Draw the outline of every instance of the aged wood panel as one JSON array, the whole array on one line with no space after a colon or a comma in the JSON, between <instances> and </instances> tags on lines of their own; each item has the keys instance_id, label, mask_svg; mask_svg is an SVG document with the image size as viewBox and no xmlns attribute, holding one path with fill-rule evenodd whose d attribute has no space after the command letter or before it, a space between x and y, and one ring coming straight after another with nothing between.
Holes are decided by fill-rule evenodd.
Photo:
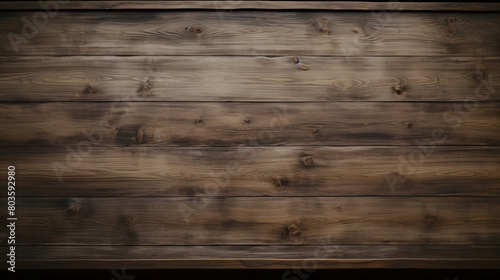
<instances>
[{"instance_id":1,"label":"aged wood panel","mask_svg":"<svg viewBox=\"0 0 500 280\"><path fill-rule=\"evenodd\" d=\"M316 265L320 268L381 268L394 267L445 268L497 268L500 260L500 247L496 245L483 246L479 245L434 245L430 246L386 245L331 245L326 243L313 246L293 246L293 250L288 246L134 246L20 246L19 253L19 267L48 268L64 268L94 267L106 269L112 266L120 267L125 266L129 269L138 268L211 268L215 267L230 268L281 268L288 269L294 265L310 267ZM32 259L36 255L41 259Z\"/></svg>"},{"instance_id":2,"label":"aged wood panel","mask_svg":"<svg viewBox=\"0 0 500 280\"><path fill-rule=\"evenodd\" d=\"M138 259L122 260L107 259L93 260L86 259L80 260L21 260L17 262L19 266L28 267L31 269L80 269L84 268L103 269L113 269L116 267L126 267L130 269L212 269L289 269L295 266L302 266L307 259L300 259L288 260L282 259L262 258L264 259L246 260L225 259L195 260L145 260ZM379 259L371 257L367 259L335 259L329 260L317 259L318 269L378 269L382 268L386 269L401 268L405 269L412 268L441 269L498 269L498 259L433 259L429 260L423 259ZM293 273L288 275L293 277Z\"/></svg>"},{"instance_id":3,"label":"aged wood panel","mask_svg":"<svg viewBox=\"0 0 500 280\"><path fill-rule=\"evenodd\" d=\"M183 147L177 148L135 147L117 148L83 147L79 153L78 148L0 148L0 167L15 164L21 185L16 191L17 196L219 196L441 196L500 196L500 147L434 147L433 142L419 147L291 147L191 148Z\"/></svg>"},{"instance_id":4,"label":"aged wood panel","mask_svg":"<svg viewBox=\"0 0 500 280\"><path fill-rule=\"evenodd\" d=\"M106 146L140 145L147 146L210 146L259 145L414 145L427 139L434 139L437 145L498 145L500 136L500 112L498 103L488 102L480 103L469 102L443 103L341 102L335 103L278 103L176 102L62 102L36 103L0 103L0 124L3 130L0 146L75 146L90 139L95 145Z\"/></svg>"},{"instance_id":5,"label":"aged wood panel","mask_svg":"<svg viewBox=\"0 0 500 280\"><path fill-rule=\"evenodd\" d=\"M65 3L58 3L58 8L66 10L105 9L110 9L125 10L132 9L136 10L145 9L166 9L170 10L185 9L233 10L244 9L279 10L347 10L376 11L390 11L394 12L401 11L473 11L481 12L488 11L500 11L500 5L493 3L474 3L452 2L425 3L391 2L379 2L353 1L349 2L345 1L248 1L243 1L72 1ZM36 1L2 1L0 4L0 10L33 10L40 9L40 4Z\"/></svg>"},{"instance_id":6,"label":"aged wood panel","mask_svg":"<svg viewBox=\"0 0 500 280\"><path fill-rule=\"evenodd\" d=\"M16 225L16 245L208 245L321 244L328 238L330 244L380 244L384 243L407 244L500 244L500 198L483 197L439 198L410 197L406 198L358 197L331 198L323 197L307 198L303 197L295 198L274 197L206 198L201 197L171 198L146 197L141 198L97 198L59 197L55 198L18 198L16 211L20 222ZM6 238L2 238L1 244L6 245ZM1 238L8 233L0 233Z\"/></svg>"},{"instance_id":7,"label":"aged wood panel","mask_svg":"<svg viewBox=\"0 0 500 280\"><path fill-rule=\"evenodd\" d=\"M308 71L304 71L294 63L292 57L257 57L205 56L155 57L80 56L76 57L0 57L0 101L325 101L461 101L472 98L481 101L500 101L499 92L490 89L500 87L500 59L496 57L465 58L459 57L308 57L299 57L300 61L308 67Z\"/></svg>"},{"instance_id":8,"label":"aged wood panel","mask_svg":"<svg viewBox=\"0 0 500 280\"><path fill-rule=\"evenodd\" d=\"M192 55L292 55L355 56L494 56L499 54L500 20L497 13L392 13L389 20L383 20L369 12L296 12L228 11L222 14L217 11L150 11L146 12L124 11L118 13L95 11L90 13L80 12L61 12L44 22L35 17L35 21L39 22L39 28L33 26L32 31L28 30L26 21L32 20L35 12L1 12L0 17L0 33L11 36L0 36L0 47L5 55Z\"/></svg>"}]
</instances>

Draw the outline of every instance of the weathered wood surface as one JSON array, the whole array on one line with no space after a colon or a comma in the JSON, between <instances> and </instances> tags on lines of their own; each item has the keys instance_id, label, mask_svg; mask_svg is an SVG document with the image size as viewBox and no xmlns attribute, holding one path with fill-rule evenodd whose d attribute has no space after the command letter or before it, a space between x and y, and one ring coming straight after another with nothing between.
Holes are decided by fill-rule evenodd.
<instances>
[{"instance_id":1,"label":"weathered wood surface","mask_svg":"<svg viewBox=\"0 0 500 280\"><path fill-rule=\"evenodd\" d=\"M329 244L381 244L385 243L400 244L500 244L500 198L487 197L435 198L416 197L396 198L368 197L341 198L321 197L307 198L303 197L289 198L276 197L202 198L191 197L175 198L144 197L140 198L81 198L59 197L55 198L17 198L19 220L16 227L16 245L23 245L235 245L324 244L326 238ZM6 245L5 231L0 244Z\"/></svg>"},{"instance_id":2,"label":"weathered wood surface","mask_svg":"<svg viewBox=\"0 0 500 280\"><path fill-rule=\"evenodd\" d=\"M268 145L415 145L428 139L438 145L498 145L500 137L500 112L498 103L492 102L479 103L469 102L443 103L346 102L332 103L259 103L193 102L44 102L40 103L0 103L0 123L3 130L0 146L75 146L84 141L90 141L99 146L122 146L126 145L159 146L207 146Z\"/></svg>"},{"instance_id":3,"label":"weathered wood surface","mask_svg":"<svg viewBox=\"0 0 500 280\"><path fill-rule=\"evenodd\" d=\"M500 84L500 59L496 57L315 57L306 56L298 58L310 69L304 71L297 67L292 57L183 56L177 57L123 57L117 56L25 57L0 57L0 101L281 101L463 101L468 98L484 101L500 101L499 91L489 92L488 88L498 88ZM475 99L476 91L480 97Z\"/></svg>"},{"instance_id":4,"label":"weathered wood surface","mask_svg":"<svg viewBox=\"0 0 500 280\"><path fill-rule=\"evenodd\" d=\"M81 147L80 153L78 148L0 148L0 166L7 166L15 162L21 186L16 191L17 196L38 196L43 197L70 196L194 196L208 197L243 196L417 196L500 196L500 147L435 147L430 143L420 147L296 147L186 148L127 147L123 148Z\"/></svg>"},{"instance_id":5,"label":"weathered wood surface","mask_svg":"<svg viewBox=\"0 0 500 280\"><path fill-rule=\"evenodd\" d=\"M28 30L26 21L32 20L35 12L0 12L0 34L17 34L18 37L0 35L0 47L3 55L198 55L292 55L353 56L495 56L499 55L500 19L497 13L392 13L389 20L383 20L369 13L343 12L339 13L323 12L228 11L222 14L216 11L150 11L146 12L124 11L117 13L95 11L93 12L61 12L44 22L37 18L40 27L33 26L32 31Z\"/></svg>"},{"instance_id":6,"label":"weathered wood surface","mask_svg":"<svg viewBox=\"0 0 500 280\"><path fill-rule=\"evenodd\" d=\"M273 10L330 10L334 11L345 10L373 11L382 12L389 11L393 12L406 11L464 11L469 12L500 11L500 5L493 3L466 3L460 2L414 3L394 1L382 2L352 1L245 1L236 0L232 1L121 1L75 1L71 0L58 3L58 8L62 10L110 9L123 10L157 9L180 10L202 9L215 10L229 10L250 9ZM42 9L38 1L2 1L0 4L0 10L33 10Z\"/></svg>"},{"instance_id":7,"label":"weathered wood surface","mask_svg":"<svg viewBox=\"0 0 500 280\"><path fill-rule=\"evenodd\" d=\"M196 10L200 9L217 10L230 10L249 9L272 10L329 10L333 11L346 10L369 11L385 12L388 11L394 12L405 11L456 11L471 12L500 11L500 5L493 3L465 3L461 2L413 3L395 1L381 2L355 1L245 1L236 0L230 1L124 1L75 1L71 0L64 3L58 3L57 9L66 10L91 10L102 9L107 10L111 9L118 10L163 9L174 10ZM36 1L2 1L0 4L0 10L38 10L44 8Z\"/></svg>"},{"instance_id":8,"label":"weathered wood surface","mask_svg":"<svg viewBox=\"0 0 500 280\"><path fill-rule=\"evenodd\" d=\"M416 3L261 1L70 1L43 19L38 2L0 2L0 166L16 165L17 266L30 269L89 268L288 268L313 258L320 268L500 268L500 102L498 88L500 84L500 4ZM6 249L7 231L0 231L0 247ZM0 220L6 222L7 207L0 207ZM6 205L6 193L0 193L0 205ZM297 55L306 70L292 60ZM29 29L34 20L38 27Z\"/></svg>"},{"instance_id":9,"label":"weathered wood surface","mask_svg":"<svg viewBox=\"0 0 500 280\"><path fill-rule=\"evenodd\" d=\"M299 266L309 268L317 265L317 268L380 268L403 267L430 268L455 268L459 265L461 269L498 268L500 246L494 245L418 245L336 245L320 244L316 245L293 246L293 250L288 246L278 246L274 245L264 246L125 246L94 246L20 246L18 263L20 267L29 267L34 269L91 267L103 269L107 269L112 266L121 267L125 266L129 269L143 269L144 267L161 269L170 268L211 268L215 267L226 268L275 268L288 269L293 266ZM41 259L33 259L36 255Z\"/></svg>"}]
</instances>

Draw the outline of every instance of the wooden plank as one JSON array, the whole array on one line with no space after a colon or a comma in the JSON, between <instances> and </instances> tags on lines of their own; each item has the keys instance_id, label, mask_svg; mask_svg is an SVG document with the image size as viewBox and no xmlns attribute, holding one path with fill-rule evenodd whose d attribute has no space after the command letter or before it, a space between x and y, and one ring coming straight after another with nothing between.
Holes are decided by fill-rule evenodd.
<instances>
[{"instance_id":1,"label":"wooden plank","mask_svg":"<svg viewBox=\"0 0 500 280\"><path fill-rule=\"evenodd\" d=\"M79 56L75 57L0 57L0 101L326 101L463 101L476 95L476 89L480 94L478 101L500 101L500 92L490 89L500 88L500 57L471 58L451 57L354 57L350 58L324 57L300 57L300 61L307 65L309 71L304 71L294 63L292 57L233 57L229 56L211 57L204 56L154 57ZM402 90L398 95L396 89Z\"/></svg>"},{"instance_id":2,"label":"wooden plank","mask_svg":"<svg viewBox=\"0 0 500 280\"><path fill-rule=\"evenodd\" d=\"M115 269L121 267L127 267L127 269L223 269L290 269L291 267L303 265L304 260L261 259L244 261L238 260L195 260L191 261L181 260L143 260L139 259L125 260L99 259L101 260L77 260L73 261L59 260L21 260L16 262L20 266L30 269L61 269L62 267L68 269ZM499 269L498 260L471 259L461 260L448 259L440 260L402 259L375 259L371 257L369 259L343 260L329 260L317 259L318 269L351 269L355 268L359 269L402 268L437 269ZM293 277L295 274L287 274Z\"/></svg>"},{"instance_id":3,"label":"wooden plank","mask_svg":"<svg viewBox=\"0 0 500 280\"><path fill-rule=\"evenodd\" d=\"M414 3L404 2L395 2L339 1L69 1L66 3L58 3L57 8L61 10L106 10L113 9L118 10L163 9L174 10L197 9L220 10L258 9L265 10L331 10L335 11L342 10L379 11L390 11L394 12L403 11L454 11L479 12L484 11L488 12L495 11L500 11L500 6L496 3L474 3L452 2ZM36 10L42 8L37 1L2 1L0 4L0 10Z\"/></svg>"},{"instance_id":4,"label":"wooden plank","mask_svg":"<svg viewBox=\"0 0 500 280\"><path fill-rule=\"evenodd\" d=\"M397 103L385 102L285 103L155 102L60 102L38 103L0 103L0 124L3 130L0 146L75 146L90 140L97 146L189 146L284 145L415 145L428 139L438 145L498 145L500 118L499 103L486 102L480 104L470 101L453 103Z\"/></svg>"},{"instance_id":5,"label":"wooden plank","mask_svg":"<svg viewBox=\"0 0 500 280\"><path fill-rule=\"evenodd\" d=\"M96 11L91 13L83 12L60 12L45 21L34 17L35 12L0 12L0 35L0 47L3 56L16 55L276 55L365 56L495 56L499 54L500 20L497 13L424 13L412 12L390 14L388 21L368 12L296 12L228 11L222 14L216 11L124 11L119 13ZM40 27L32 26L32 31L28 27L34 19Z\"/></svg>"},{"instance_id":6,"label":"wooden plank","mask_svg":"<svg viewBox=\"0 0 500 280\"><path fill-rule=\"evenodd\" d=\"M338 198L315 197L309 198L258 197L230 198L162 198L156 197L98 198L58 197L54 198L16 198L16 217L20 220L16 225L16 245L211 245L233 245L324 244L325 239L331 244L454 244L458 245L489 244L500 244L500 197L429 198L425 197L395 198L370 197ZM0 233L2 245L6 245L6 232ZM5 216L7 209L0 211ZM194 209L193 204L202 208ZM1 199L4 204L7 199Z\"/></svg>"},{"instance_id":7,"label":"wooden plank","mask_svg":"<svg viewBox=\"0 0 500 280\"><path fill-rule=\"evenodd\" d=\"M500 247L495 245L482 246L474 245L434 245L430 246L384 245L335 245L323 244L315 246L293 246L293 250L287 246L105 246L19 246L18 257L19 268L28 269L92 268L109 269L113 267L125 267L132 269L155 268L159 269L172 268L212 268L216 267L227 268L275 268L288 269L293 266L309 269L315 267L319 269L334 268L441 268L456 268L460 269L469 268L498 268L500 261Z\"/></svg>"},{"instance_id":8,"label":"wooden plank","mask_svg":"<svg viewBox=\"0 0 500 280\"><path fill-rule=\"evenodd\" d=\"M441 196L500 196L500 147L435 147L431 144L419 147L277 147L259 148L255 147L225 148L166 148L148 147L106 148L92 147L90 151L76 148L0 148L0 166L15 166L20 186L16 191L17 196L38 196L43 197L66 196L186 196L230 197L235 196Z\"/></svg>"}]
</instances>

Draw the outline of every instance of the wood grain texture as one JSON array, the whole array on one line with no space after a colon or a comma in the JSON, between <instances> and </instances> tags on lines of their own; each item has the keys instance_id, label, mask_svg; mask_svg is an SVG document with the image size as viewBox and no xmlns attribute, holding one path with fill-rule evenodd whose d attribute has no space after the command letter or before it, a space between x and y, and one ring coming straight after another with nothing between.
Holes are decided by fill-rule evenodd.
<instances>
[{"instance_id":1,"label":"wood grain texture","mask_svg":"<svg viewBox=\"0 0 500 280\"><path fill-rule=\"evenodd\" d=\"M65 196L154 196L199 196L203 197L252 196L406 196L500 196L500 149L496 147L435 147L431 144L419 147L293 147L173 148L140 147L110 148L93 147L89 150L74 148L0 148L0 167L15 164L21 185L16 191L17 196L38 196L42 197Z\"/></svg>"},{"instance_id":2,"label":"wood grain texture","mask_svg":"<svg viewBox=\"0 0 500 280\"><path fill-rule=\"evenodd\" d=\"M299 57L300 61L309 67L308 71L299 70L292 57L233 57L229 56L131 57L108 56L46 57L0 57L0 101L278 101L433 101L463 101L468 98L480 101L500 101L499 91L489 92L487 88L500 88L500 59L496 57L449 57L337 57Z\"/></svg>"},{"instance_id":3,"label":"wood grain texture","mask_svg":"<svg viewBox=\"0 0 500 280\"><path fill-rule=\"evenodd\" d=\"M0 141L0 146L74 146L90 141L97 146L190 146L285 145L415 145L430 138L437 145L498 145L500 136L500 112L498 103L492 102L422 103L360 102L350 103L276 103L170 102L46 102L40 103L0 103L0 124L4 133Z\"/></svg>"},{"instance_id":4,"label":"wood grain texture","mask_svg":"<svg viewBox=\"0 0 500 280\"><path fill-rule=\"evenodd\" d=\"M496 3L474 3L452 2L423 3L393 2L341 1L237 1L132 1L71 1L64 3L59 3L58 7L62 10L84 10L89 9L93 10L98 9L132 10L149 9L186 10L195 9L222 10L256 9L265 10L341 10L380 11L454 11L483 12L500 11L500 6ZM0 10L31 10L42 9L37 1L2 1L0 4Z\"/></svg>"},{"instance_id":5,"label":"wood grain texture","mask_svg":"<svg viewBox=\"0 0 500 280\"><path fill-rule=\"evenodd\" d=\"M383 20L369 12L288 12L228 11L223 14L213 11L151 11L147 12L125 11L118 13L96 11L91 13L79 12L60 12L38 28L34 26L33 31L28 30L26 21L33 20L34 12L0 12L0 35L0 47L5 55L193 55L275 55L366 56L497 56L499 52L500 20L497 13L438 13L392 13L389 20Z\"/></svg>"},{"instance_id":6,"label":"wood grain texture","mask_svg":"<svg viewBox=\"0 0 500 280\"><path fill-rule=\"evenodd\" d=\"M124 266L128 269L141 268L211 268L215 267L230 268L275 268L288 269L293 266L310 267L317 264L317 268L403 268L407 267L422 268L469 268L473 269L482 268L498 268L500 247L496 245L483 246L479 245L434 245L428 246L396 245L340 245L321 244L313 246L293 246L293 250L288 246L134 246L20 246L19 255L19 266L35 269L92 267L104 269ZM35 255L43 260L33 259Z\"/></svg>"},{"instance_id":7,"label":"wood grain texture","mask_svg":"<svg viewBox=\"0 0 500 280\"><path fill-rule=\"evenodd\" d=\"M500 197L429 198L420 197L402 198L360 197L348 198L306 197L292 198L274 197L206 198L161 198L155 197L133 198L98 198L58 197L54 198L17 198L16 210L19 221L16 227L16 245L235 245L324 244L326 238L329 244L438 244L442 245L449 244L500 244ZM2 245L6 245L6 233L0 233ZM6 210L1 210L2 215L6 215ZM7 199L1 199L5 204Z\"/></svg>"}]
</instances>

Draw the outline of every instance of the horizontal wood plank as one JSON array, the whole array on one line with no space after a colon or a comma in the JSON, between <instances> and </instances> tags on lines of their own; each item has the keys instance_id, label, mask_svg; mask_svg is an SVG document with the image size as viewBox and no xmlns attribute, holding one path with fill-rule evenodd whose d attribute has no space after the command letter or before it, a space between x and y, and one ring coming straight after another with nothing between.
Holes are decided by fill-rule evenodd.
<instances>
[{"instance_id":1,"label":"horizontal wood plank","mask_svg":"<svg viewBox=\"0 0 500 280\"><path fill-rule=\"evenodd\" d=\"M463 269L468 268L498 268L500 261L500 247L496 245L481 246L477 245L434 245L430 246L386 245L339 245L322 244L314 246L293 246L293 250L287 246L128 246L19 246L17 263L20 267L34 269L89 268L111 269L110 267L125 267L132 269L154 268L158 269L173 268L261 268L288 269L292 266L326 268L455 268Z\"/></svg>"},{"instance_id":2,"label":"horizontal wood plank","mask_svg":"<svg viewBox=\"0 0 500 280\"><path fill-rule=\"evenodd\" d=\"M72 1L59 2L57 8L61 10L84 10L89 9L93 10L106 9L124 10L157 9L180 10L201 9L218 10L260 9L261 10L347 10L376 11L390 11L394 12L403 11L469 11L479 12L484 11L488 12L495 11L500 11L500 6L496 3L474 3L452 2L437 2L427 3L390 1L384 2L352 1L245 1L136 1ZM0 4L0 10L30 10L43 9L37 1L2 1Z\"/></svg>"},{"instance_id":3,"label":"horizontal wood plank","mask_svg":"<svg viewBox=\"0 0 500 280\"><path fill-rule=\"evenodd\" d=\"M157 57L80 56L76 57L0 57L0 101L460 101L472 99L479 101L500 101L500 92L493 89L500 88L500 57L473 58L447 57L355 57L350 58L330 57L300 57L299 60L307 66L308 70L304 71L294 63L292 57L261 57L203 56Z\"/></svg>"},{"instance_id":4,"label":"horizontal wood plank","mask_svg":"<svg viewBox=\"0 0 500 280\"><path fill-rule=\"evenodd\" d=\"M402 103L374 102L320 103L273 103L135 102L60 102L38 103L0 103L0 124L2 128L1 146L75 146L91 142L95 146L179 146L294 145L414 145L430 139L437 145L498 145L500 136L500 116L499 103L489 102L481 103L468 102L446 103Z\"/></svg>"},{"instance_id":5,"label":"horizontal wood plank","mask_svg":"<svg viewBox=\"0 0 500 280\"><path fill-rule=\"evenodd\" d=\"M38 196L42 197L67 196L205 196L213 197L240 196L453 196L500 196L500 149L496 147L436 147L431 143L418 147L278 147L260 148L256 147L212 148L166 148L148 147L104 148L94 147L87 150L82 145L79 153L78 148L0 148L0 166L15 165L19 186L16 191L17 196Z\"/></svg>"},{"instance_id":6,"label":"horizontal wood plank","mask_svg":"<svg viewBox=\"0 0 500 280\"><path fill-rule=\"evenodd\" d=\"M412 197L408 198L383 198L379 197L329 198L324 197L304 198L263 197L227 198L160 198L156 197L134 198L98 198L59 197L55 198L17 198L16 203L16 216L19 220L16 226L16 245L233 245L324 244L325 239L330 244L458 244L500 244L500 198L485 197L443 198ZM6 245L8 232L0 233L2 245ZM2 215L7 215L6 210L0 210ZM6 203L6 199L1 199L2 203Z\"/></svg>"},{"instance_id":7,"label":"horizontal wood plank","mask_svg":"<svg viewBox=\"0 0 500 280\"><path fill-rule=\"evenodd\" d=\"M0 47L3 55L271 55L374 56L495 56L499 54L500 18L497 13L391 13L386 19L368 12L295 12L228 11L223 13L219 11L123 11L119 13L96 11L91 13L79 12L61 12L50 18L45 14L46 21L37 18L35 12L0 12L0 35ZM33 21L38 23L39 27L34 26Z\"/></svg>"}]
</instances>

